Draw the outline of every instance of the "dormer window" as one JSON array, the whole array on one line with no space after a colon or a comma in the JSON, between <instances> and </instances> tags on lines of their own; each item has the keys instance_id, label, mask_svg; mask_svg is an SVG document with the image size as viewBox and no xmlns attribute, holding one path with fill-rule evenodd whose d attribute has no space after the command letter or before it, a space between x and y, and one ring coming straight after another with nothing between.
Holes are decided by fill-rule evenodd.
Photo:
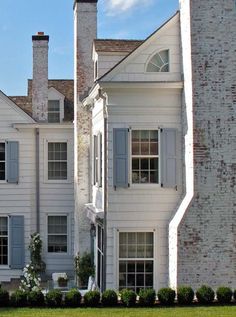
<instances>
[{"instance_id":1,"label":"dormer window","mask_svg":"<svg viewBox=\"0 0 236 317\"><path fill-rule=\"evenodd\" d=\"M64 108L65 96L53 87L50 87L48 93L48 123L59 123L63 122L64 118Z\"/></svg>"},{"instance_id":2,"label":"dormer window","mask_svg":"<svg viewBox=\"0 0 236 317\"><path fill-rule=\"evenodd\" d=\"M152 57L147 66L146 72L169 72L169 50L163 50L159 52Z\"/></svg>"},{"instance_id":3,"label":"dormer window","mask_svg":"<svg viewBox=\"0 0 236 317\"><path fill-rule=\"evenodd\" d=\"M48 122L51 123L60 123L60 101L58 100L48 100Z\"/></svg>"}]
</instances>

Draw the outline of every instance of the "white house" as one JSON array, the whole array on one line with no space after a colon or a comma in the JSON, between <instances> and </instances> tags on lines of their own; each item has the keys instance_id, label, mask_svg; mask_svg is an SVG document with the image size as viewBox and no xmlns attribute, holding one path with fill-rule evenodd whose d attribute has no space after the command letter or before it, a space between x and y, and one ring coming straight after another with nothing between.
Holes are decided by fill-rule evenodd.
<instances>
[{"instance_id":1,"label":"white house","mask_svg":"<svg viewBox=\"0 0 236 317\"><path fill-rule=\"evenodd\" d=\"M22 273L22 269L29 260L29 253L28 249L30 233L40 232L43 242L43 259L46 264L46 274L57 271L65 270L68 274L73 275L74 226L73 159L73 80L48 80L48 45L49 37L39 33L33 37L33 80L28 83L28 96L22 96L8 97L0 91L0 222L1 226L0 237L0 281L9 281L13 278L19 278Z\"/></svg>"},{"instance_id":2,"label":"white house","mask_svg":"<svg viewBox=\"0 0 236 317\"><path fill-rule=\"evenodd\" d=\"M86 131L91 131L91 138L76 148L77 162L76 166L77 186L90 180L86 196L81 200L78 190L75 222L78 229L76 234L79 250L89 249L89 223L93 234L96 227L96 237L92 236L94 243L97 282L101 289L110 288L116 289L131 288L137 291L141 288L152 287L156 289L169 285L173 287L183 284L189 284L195 288L206 282L214 287L221 285L234 286L236 281L235 268L235 157L235 131L233 124L235 117L235 56L234 51L236 43L234 28L236 28L235 1L206 1L180 0L180 10L144 41L112 40L96 40L96 0L76 0L74 5L75 19L75 54L76 60L75 81L88 83L82 89L76 88L75 135L81 141L81 115L88 118ZM90 169L92 173L79 174L80 164L88 158L88 153L92 153ZM88 57L92 48L93 63Z\"/></svg>"}]
</instances>

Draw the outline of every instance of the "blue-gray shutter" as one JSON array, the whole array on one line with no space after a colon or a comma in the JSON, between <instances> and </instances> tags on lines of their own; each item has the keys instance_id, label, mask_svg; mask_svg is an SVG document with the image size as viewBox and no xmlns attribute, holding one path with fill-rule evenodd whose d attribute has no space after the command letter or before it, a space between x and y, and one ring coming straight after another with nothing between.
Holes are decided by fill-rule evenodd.
<instances>
[{"instance_id":1,"label":"blue-gray shutter","mask_svg":"<svg viewBox=\"0 0 236 317\"><path fill-rule=\"evenodd\" d=\"M7 179L8 183L18 183L19 179L19 142L15 141L8 141L7 144Z\"/></svg>"},{"instance_id":2,"label":"blue-gray shutter","mask_svg":"<svg viewBox=\"0 0 236 317\"><path fill-rule=\"evenodd\" d=\"M161 129L161 172L160 170L161 176L161 186L167 188L173 188L177 186L176 164L176 142L177 130L175 129L168 128L166 129Z\"/></svg>"},{"instance_id":3,"label":"blue-gray shutter","mask_svg":"<svg viewBox=\"0 0 236 317\"><path fill-rule=\"evenodd\" d=\"M122 128L117 128L113 129L113 182L115 189L116 187L120 187L127 188L128 186L128 129Z\"/></svg>"},{"instance_id":4,"label":"blue-gray shutter","mask_svg":"<svg viewBox=\"0 0 236 317\"><path fill-rule=\"evenodd\" d=\"M10 219L10 267L13 269L22 269L24 266L24 260L25 256L24 247L24 217L22 216L11 216Z\"/></svg>"}]
</instances>

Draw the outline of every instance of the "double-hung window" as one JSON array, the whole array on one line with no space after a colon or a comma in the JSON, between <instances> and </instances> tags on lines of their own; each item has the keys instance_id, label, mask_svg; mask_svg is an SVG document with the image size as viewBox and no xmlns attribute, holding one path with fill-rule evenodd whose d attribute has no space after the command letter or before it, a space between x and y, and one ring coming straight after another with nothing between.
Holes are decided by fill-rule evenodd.
<instances>
[{"instance_id":1,"label":"double-hung window","mask_svg":"<svg viewBox=\"0 0 236 317\"><path fill-rule=\"evenodd\" d=\"M0 181L6 179L6 147L5 142L1 142L0 145Z\"/></svg>"},{"instance_id":2,"label":"double-hung window","mask_svg":"<svg viewBox=\"0 0 236 317\"><path fill-rule=\"evenodd\" d=\"M136 184L145 183L159 183L159 135L158 130L132 130L132 183L138 183Z\"/></svg>"},{"instance_id":3,"label":"double-hung window","mask_svg":"<svg viewBox=\"0 0 236 317\"><path fill-rule=\"evenodd\" d=\"M127 288L132 289L137 292L141 289L149 288L153 288L154 248L154 236L153 232L120 232L119 235L119 289Z\"/></svg>"},{"instance_id":4,"label":"double-hung window","mask_svg":"<svg viewBox=\"0 0 236 317\"><path fill-rule=\"evenodd\" d=\"M60 216L56 215L58 216L48 216L48 252L53 253L66 253L68 249L68 229L67 220L68 222L67 216L62 215Z\"/></svg>"},{"instance_id":5,"label":"double-hung window","mask_svg":"<svg viewBox=\"0 0 236 317\"><path fill-rule=\"evenodd\" d=\"M98 135L94 135L94 174L94 185L98 185L100 188L102 185L102 172L103 174L102 167L102 135L100 132Z\"/></svg>"},{"instance_id":6,"label":"double-hung window","mask_svg":"<svg viewBox=\"0 0 236 317\"><path fill-rule=\"evenodd\" d=\"M60 121L60 101L58 100L48 100L48 122L51 123L59 123Z\"/></svg>"},{"instance_id":7,"label":"double-hung window","mask_svg":"<svg viewBox=\"0 0 236 317\"><path fill-rule=\"evenodd\" d=\"M9 242L8 235L9 235L8 228L8 217L0 217L0 265L8 265L8 246Z\"/></svg>"},{"instance_id":8,"label":"double-hung window","mask_svg":"<svg viewBox=\"0 0 236 317\"><path fill-rule=\"evenodd\" d=\"M67 142L48 142L48 180L67 180L67 151Z\"/></svg>"}]
</instances>

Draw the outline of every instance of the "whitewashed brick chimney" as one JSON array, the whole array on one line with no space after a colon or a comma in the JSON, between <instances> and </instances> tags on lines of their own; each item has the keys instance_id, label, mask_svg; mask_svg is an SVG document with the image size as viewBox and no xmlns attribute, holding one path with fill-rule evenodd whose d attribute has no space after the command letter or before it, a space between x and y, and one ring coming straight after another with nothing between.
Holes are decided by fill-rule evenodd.
<instances>
[{"instance_id":1,"label":"whitewashed brick chimney","mask_svg":"<svg viewBox=\"0 0 236 317\"><path fill-rule=\"evenodd\" d=\"M94 81L94 70L92 58L92 51L93 41L97 35L97 0L76 0L74 3L74 53L75 67L74 71L75 95L75 112L74 110L75 116L74 124L75 130L75 172L75 253L79 252L82 253L90 250L90 225L84 210L84 204L90 202L90 191L91 179L90 150L91 146L90 142L91 138L91 112L84 108L81 102L92 86Z\"/></svg>"},{"instance_id":2,"label":"whitewashed brick chimney","mask_svg":"<svg viewBox=\"0 0 236 317\"><path fill-rule=\"evenodd\" d=\"M32 36L33 48L33 70L32 93L32 115L34 119L38 122L47 122L48 118L48 47L49 37L42 32L38 32L38 34Z\"/></svg>"},{"instance_id":3,"label":"whitewashed brick chimney","mask_svg":"<svg viewBox=\"0 0 236 317\"><path fill-rule=\"evenodd\" d=\"M170 255L174 253L173 259L177 269L170 270L170 283L174 286L184 284L189 284L195 289L204 283L216 288L221 285L235 287L236 283L236 190L236 131L235 127L236 115L236 32L236 7L235 0L213 0L209 1L201 0L180 0L182 45L184 51L183 58L185 82L185 103L183 113L184 130L187 136L189 129L193 129L193 138L188 141L193 148L193 172L194 179L193 196L185 205L185 211L180 213L181 217L175 217L175 225L176 233L172 235L173 240L172 247L170 238ZM185 157L192 153L185 145ZM191 170L185 170L187 174ZM187 84L191 81L192 85Z\"/></svg>"}]
</instances>

